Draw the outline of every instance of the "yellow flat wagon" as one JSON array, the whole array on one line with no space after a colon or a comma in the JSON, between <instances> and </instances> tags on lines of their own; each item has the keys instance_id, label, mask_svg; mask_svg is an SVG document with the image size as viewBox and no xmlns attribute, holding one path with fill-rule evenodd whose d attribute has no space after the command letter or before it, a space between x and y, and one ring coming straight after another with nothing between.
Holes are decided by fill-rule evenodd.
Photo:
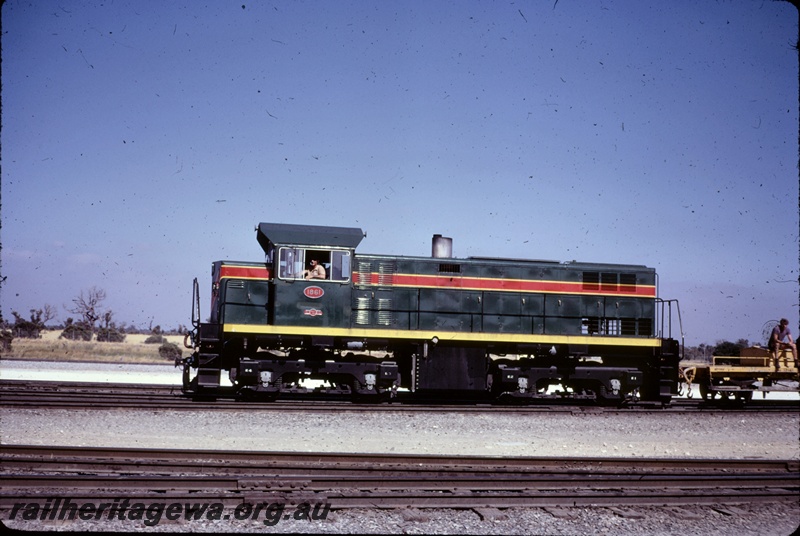
<instances>
[{"instance_id":1,"label":"yellow flat wagon","mask_svg":"<svg viewBox=\"0 0 800 536\"><path fill-rule=\"evenodd\" d=\"M681 368L682 381L687 385L687 396L691 398L694 386L698 387L701 396L705 401L719 396L724 399L732 397L746 401L751 399L754 392L759 391L764 396L770 392L798 392L798 371L790 351L783 350L779 355L777 366L773 362L773 358L765 348L756 347L742 349L740 356L713 356L711 364L695 365Z\"/></svg>"}]
</instances>

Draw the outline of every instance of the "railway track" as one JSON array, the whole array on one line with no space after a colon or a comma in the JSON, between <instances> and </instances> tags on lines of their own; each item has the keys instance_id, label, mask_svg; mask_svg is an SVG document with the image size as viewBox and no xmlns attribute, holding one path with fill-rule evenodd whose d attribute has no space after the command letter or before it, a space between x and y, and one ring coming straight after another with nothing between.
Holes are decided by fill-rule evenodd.
<instances>
[{"instance_id":1,"label":"railway track","mask_svg":"<svg viewBox=\"0 0 800 536\"><path fill-rule=\"evenodd\" d=\"M40 407L84 409L113 408L213 410L248 409L258 409L282 411L301 411L311 409L323 411L365 411L484 412L561 412L565 413L584 412L624 412L639 411L675 412L729 410L772 412L787 412L800 411L800 402L773 400L756 400L743 404L733 401L708 402L700 400L675 399L668 408L657 404L644 404L628 406L622 408L598 406L590 403L576 404L571 402L559 404L504 405L472 402L466 403L434 401L429 402L404 400L402 395L391 404L357 403L341 399L318 400L295 396L272 402L238 401L232 398L219 398L215 400L194 400L183 396L178 388L127 384L51 384L21 382L17 385L0 384L1 405L12 407Z\"/></svg>"},{"instance_id":2,"label":"railway track","mask_svg":"<svg viewBox=\"0 0 800 536\"><path fill-rule=\"evenodd\" d=\"M622 413L654 411L660 413L669 412L719 411L734 410L752 412L800 412L800 401L755 399L744 404L737 401L705 401L698 399L675 399L667 408L657 404L641 404L622 407L604 407L593 404L554 404L508 405L472 402L463 404L458 401L409 401L400 395L394 403L355 403L349 400L318 400L296 397L289 397L274 402L238 401L232 398L219 398L215 400L194 400L183 395L179 387L144 384L125 384L74 382L56 382L13 380L2 380L0 384L0 405L6 407L91 409L122 409L120 408L207 411L249 409L289 412L310 410L327 411L380 411L488 413L507 412L518 413L522 412L535 413L542 412L583 413L587 412Z\"/></svg>"},{"instance_id":3,"label":"railway track","mask_svg":"<svg viewBox=\"0 0 800 536\"><path fill-rule=\"evenodd\" d=\"M108 503L123 500L148 502L215 501L231 507L242 503L329 504L332 509L363 508L479 508L728 504L786 501L796 503L800 494L800 462L793 460L645 459L426 456L232 451L132 449L3 445L0 449L0 510L5 518L15 505L56 497L76 503Z\"/></svg>"}]
</instances>

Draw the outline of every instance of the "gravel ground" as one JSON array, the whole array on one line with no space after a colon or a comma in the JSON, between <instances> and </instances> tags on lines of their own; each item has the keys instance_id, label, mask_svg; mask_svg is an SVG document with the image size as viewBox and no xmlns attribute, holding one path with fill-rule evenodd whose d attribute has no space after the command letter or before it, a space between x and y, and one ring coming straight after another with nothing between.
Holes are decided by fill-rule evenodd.
<instances>
[{"instance_id":1,"label":"gravel ground","mask_svg":"<svg viewBox=\"0 0 800 536\"><path fill-rule=\"evenodd\" d=\"M606 414L602 413L556 414L483 414L382 412L378 413L343 412L333 415L313 410L283 414L267 411L219 411L87 410L6 408L0 416L3 443L45 445L254 450L515 456L601 456L760 458L800 459L800 414Z\"/></svg>"},{"instance_id":2,"label":"gravel ground","mask_svg":"<svg viewBox=\"0 0 800 536\"><path fill-rule=\"evenodd\" d=\"M0 378L14 380L20 379L38 381L73 381L94 382L139 383L180 386L182 382L182 371L171 364L142 364L104 363L68 361L57 361L47 362L31 360L9 359L1 359L0 364Z\"/></svg>"},{"instance_id":3,"label":"gravel ground","mask_svg":"<svg viewBox=\"0 0 800 536\"><path fill-rule=\"evenodd\" d=\"M135 410L43 410L8 408L0 416L2 443L282 451L307 451L514 456L605 456L757 458L800 458L798 431L800 415L683 415L529 414L523 415L429 414L394 412L374 414L345 411L332 416L314 411L281 415L263 411L202 412ZM313 522L283 521L270 528L261 522L201 521L163 523L153 527L143 527L141 522L79 522L53 525L46 522L14 522L8 526L28 530L113 530L206 531L335 533L480 534L584 534L723 535L740 534L789 535L800 526L800 504L741 505L745 513L723 513L705 505L676 510L652 507L635 509L643 518L622 517L608 508L570 508L568 518L559 518L540 508L506 510L485 519L473 510L422 510L406 511L356 510L332 511L327 520Z\"/></svg>"},{"instance_id":4,"label":"gravel ground","mask_svg":"<svg viewBox=\"0 0 800 536\"><path fill-rule=\"evenodd\" d=\"M735 514L732 507L697 506L678 508L638 507L633 516L619 515L609 508L576 507L563 509L555 514L541 508L497 510L495 516L482 515L473 510L344 510L331 512L324 521L281 521L273 526L265 526L262 521L218 521L164 522L148 528L140 522L125 521L103 522L5 522L7 527L22 530L51 531L108 531L199 532L220 533L224 532L330 534L414 534L591 535L625 536L629 535L678 536L731 536L736 535L783 536L794 534L800 523L799 504L782 503L737 508L743 511Z\"/></svg>"},{"instance_id":5,"label":"gravel ground","mask_svg":"<svg viewBox=\"0 0 800 536\"><path fill-rule=\"evenodd\" d=\"M652 415L587 413L565 414L483 414L382 412L378 413L341 412L333 416L312 411L282 415L266 411L197 412L138 410L52 410L5 408L0 416L1 443L6 444L171 448L279 451L305 451L504 456L549 456L775 458L800 460L800 414L658 414ZM482 515L472 510L347 510L331 512L325 521L306 522L287 520L270 527L259 521L218 521L165 522L153 527L145 527L139 522L5 522L8 527L30 530L135 530L216 532L220 531L330 533L487 534L581 534L726 535L737 534L790 535L800 526L800 503L741 505L744 513L703 506L676 509L653 507L635 509L640 516L626 517L608 508L569 508L564 518L540 508L512 509Z\"/></svg>"}]
</instances>

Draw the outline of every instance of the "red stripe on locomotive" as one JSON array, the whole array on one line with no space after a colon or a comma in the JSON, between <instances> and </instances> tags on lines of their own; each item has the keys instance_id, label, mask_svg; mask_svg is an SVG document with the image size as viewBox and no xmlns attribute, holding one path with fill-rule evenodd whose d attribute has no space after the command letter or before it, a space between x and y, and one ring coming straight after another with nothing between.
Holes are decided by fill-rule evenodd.
<instances>
[{"instance_id":1,"label":"red stripe on locomotive","mask_svg":"<svg viewBox=\"0 0 800 536\"><path fill-rule=\"evenodd\" d=\"M261 279L270 279L271 277L270 271L265 267L250 267L238 266L222 265L220 272L220 278L238 278Z\"/></svg>"},{"instance_id":2,"label":"red stripe on locomotive","mask_svg":"<svg viewBox=\"0 0 800 536\"><path fill-rule=\"evenodd\" d=\"M385 286L407 287L457 288L469 290L508 291L513 292L579 294L600 294L648 297L655 297L655 287L648 285L604 285L600 288L596 285L588 286L581 282L568 282L485 278L457 277L433 275L393 274L390 283ZM353 279L356 284L366 284L375 285L384 284L379 273L361 274L354 272ZM359 277L363 275L369 276L368 280L363 281Z\"/></svg>"}]
</instances>

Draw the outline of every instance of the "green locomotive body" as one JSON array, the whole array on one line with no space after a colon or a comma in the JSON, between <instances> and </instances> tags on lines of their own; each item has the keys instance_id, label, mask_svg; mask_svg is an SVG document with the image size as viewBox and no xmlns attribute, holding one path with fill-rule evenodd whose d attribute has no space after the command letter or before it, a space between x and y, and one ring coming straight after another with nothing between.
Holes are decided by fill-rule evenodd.
<instances>
[{"instance_id":1,"label":"green locomotive body","mask_svg":"<svg viewBox=\"0 0 800 536\"><path fill-rule=\"evenodd\" d=\"M448 239L435 235L432 257L393 256L355 253L363 235L361 229L264 223L257 226L257 239L265 254L264 263L221 261L212 263L212 308L208 323L194 320L193 355L184 362L184 391L194 395L232 391L238 396L276 397L282 393L305 391L300 381L309 378L326 382L316 391L364 396L396 393L399 388L419 393L497 398L507 396L524 399L563 397L622 401L634 397L665 402L677 392L679 341L661 336L665 302L658 298L655 269L634 265L485 258L451 258ZM219 377L227 370L232 387L222 389ZM312 276L310 260L325 268ZM554 395L551 388L559 384L564 390Z\"/></svg>"}]
</instances>

